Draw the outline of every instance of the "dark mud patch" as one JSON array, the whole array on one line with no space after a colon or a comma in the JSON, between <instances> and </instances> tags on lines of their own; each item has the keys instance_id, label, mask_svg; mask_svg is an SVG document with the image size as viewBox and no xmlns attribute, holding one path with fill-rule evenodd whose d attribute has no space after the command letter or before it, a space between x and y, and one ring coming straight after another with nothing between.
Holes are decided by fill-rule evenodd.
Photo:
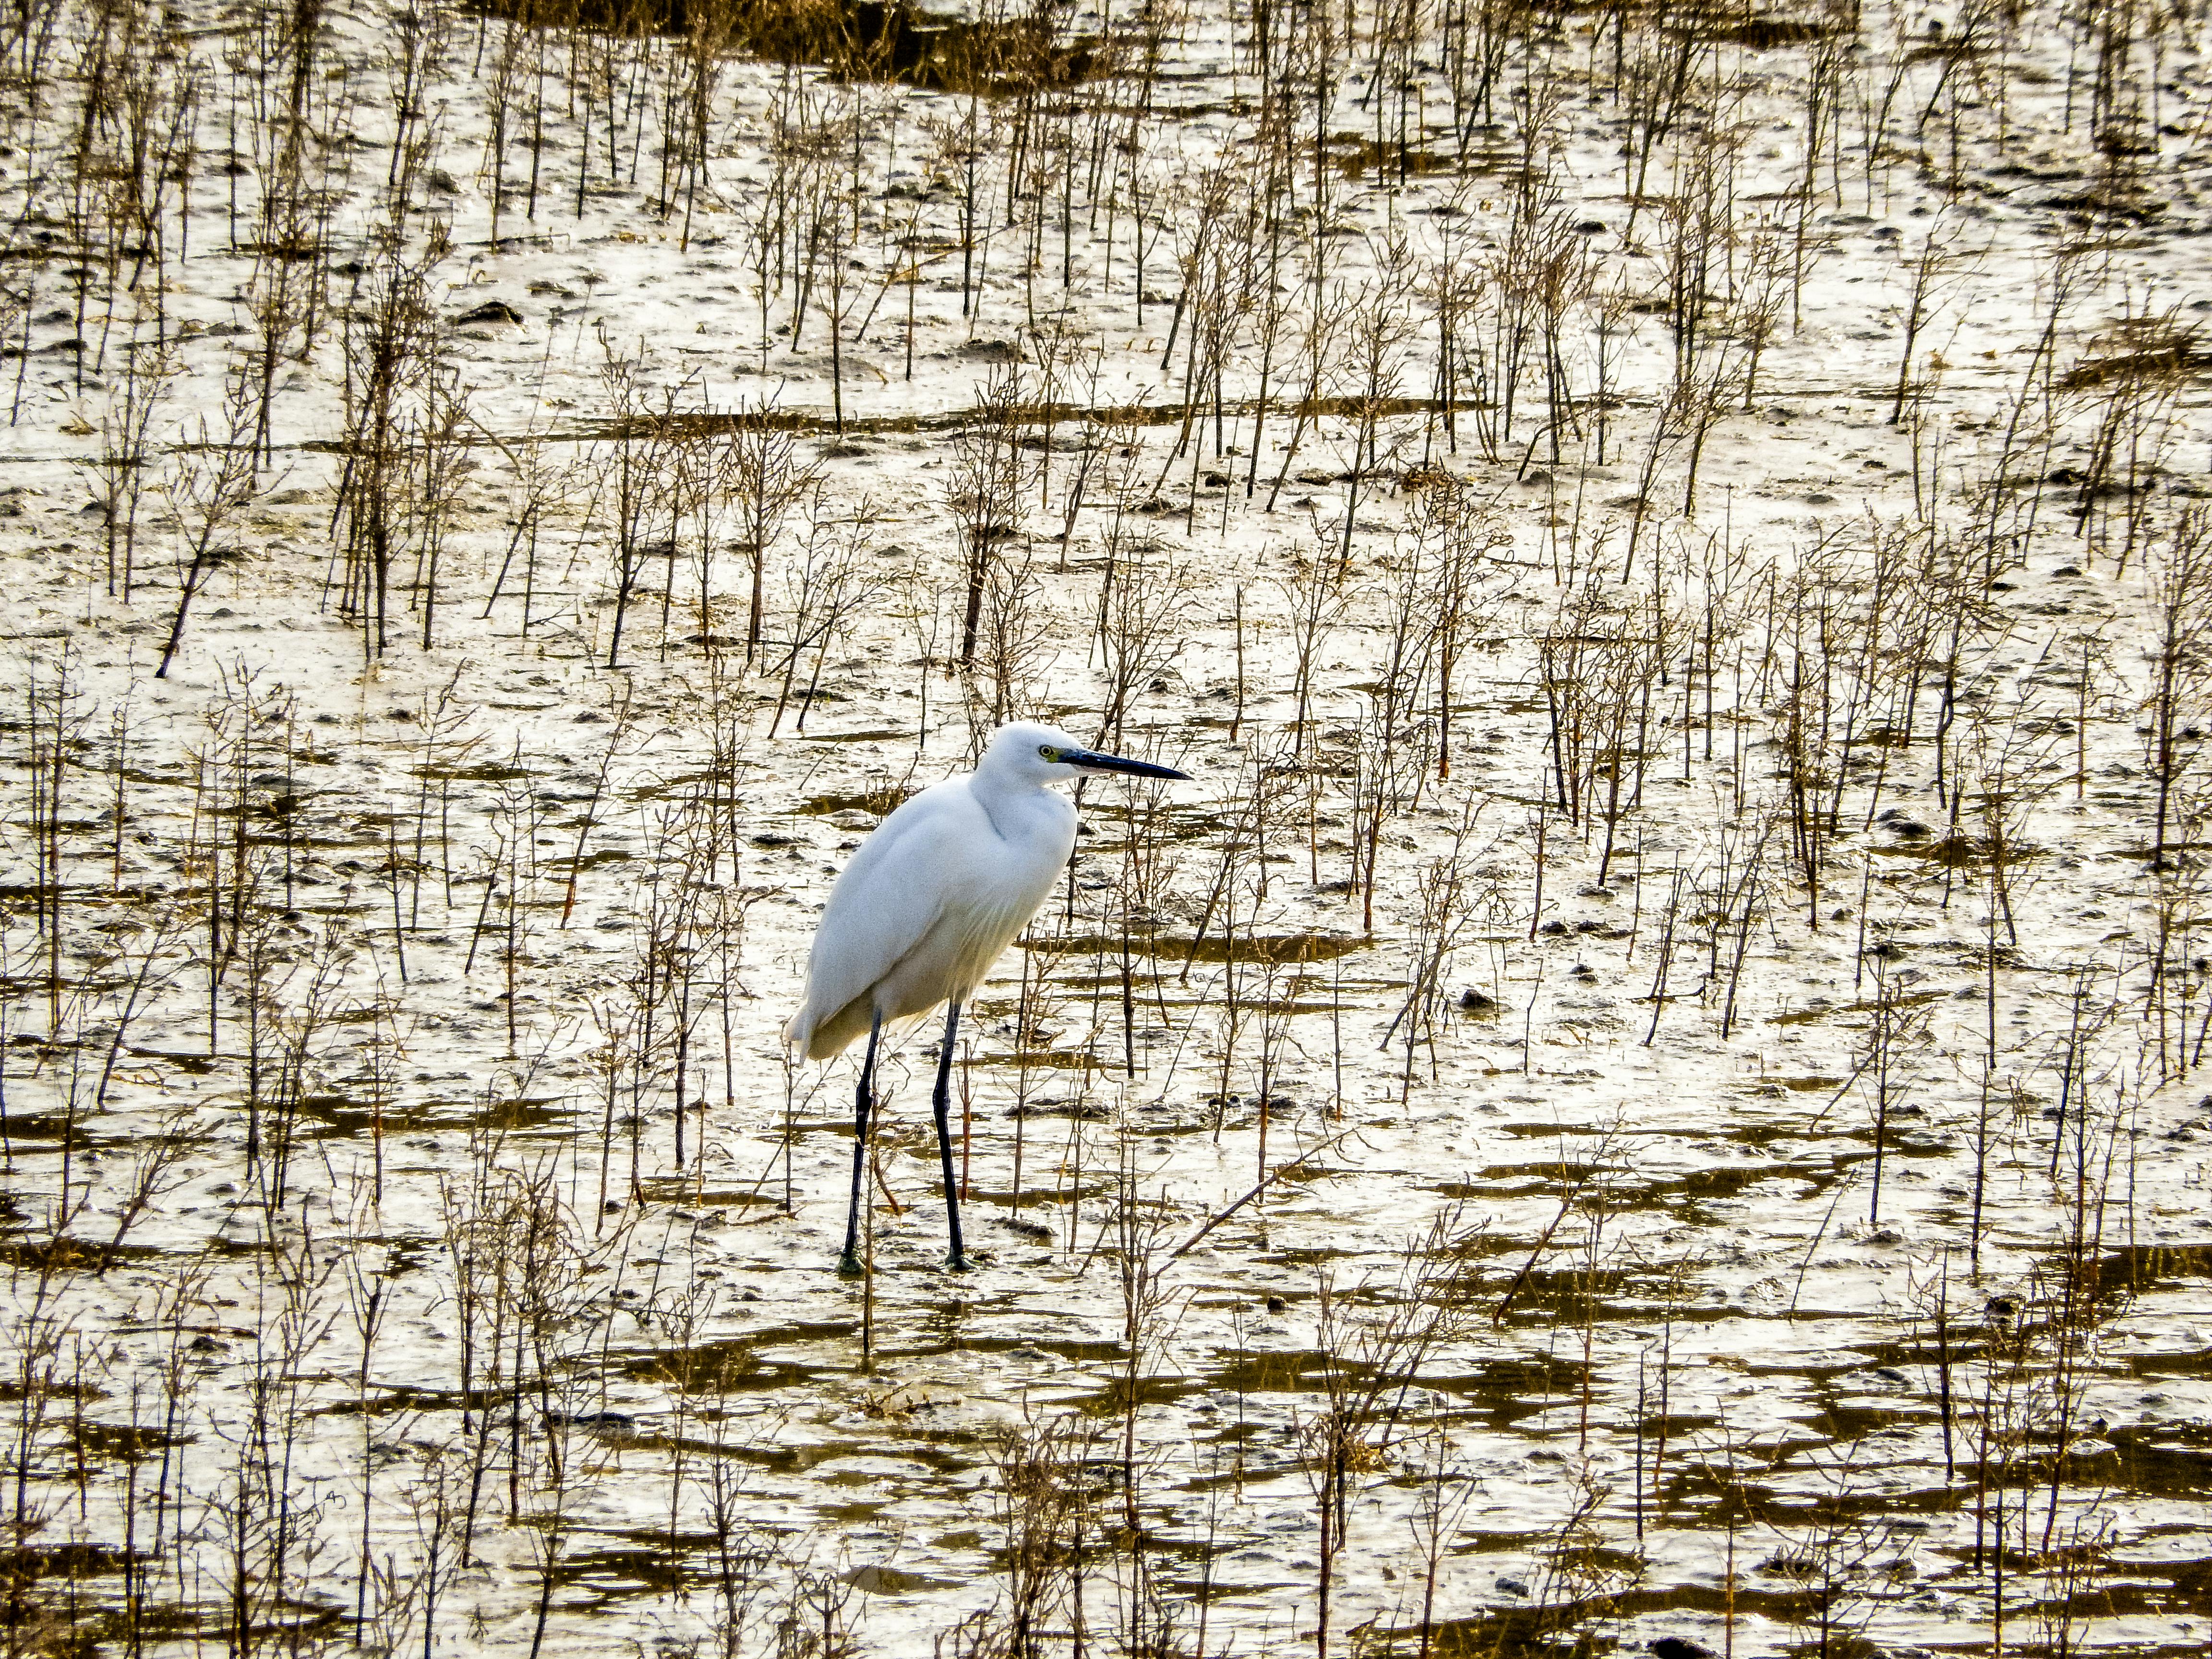
<instances>
[{"instance_id":1,"label":"dark mud patch","mask_svg":"<svg viewBox=\"0 0 2212 1659\"><path fill-rule=\"evenodd\" d=\"M1051 1049L1036 1048L994 1052L964 1057L961 1062L962 1068L1036 1068L1055 1071L1090 1073L1115 1069L1120 1062L1104 1060L1084 1048ZM1036 1113L1009 1112L1008 1116L1041 1115L1041 1107ZM1063 1113L1064 1115L1090 1116L1088 1112Z\"/></svg>"},{"instance_id":2,"label":"dark mud patch","mask_svg":"<svg viewBox=\"0 0 2212 1659\"><path fill-rule=\"evenodd\" d=\"M2135 1293L2156 1287L2212 1281L2212 1243L2187 1245L2156 1244L2130 1246L2102 1253L2095 1262L2094 1285L2104 1294Z\"/></svg>"},{"instance_id":3,"label":"dark mud patch","mask_svg":"<svg viewBox=\"0 0 2212 1659\"><path fill-rule=\"evenodd\" d=\"M808 742L831 744L875 742L912 742L912 732L897 729L872 728L848 732L799 732L794 734Z\"/></svg>"},{"instance_id":4,"label":"dark mud patch","mask_svg":"<svg viewBox=\"0 0 2212 1659\"><path fill-rule=\"evenodd\" d=\"M386 1106L351 1094L323 1093L308 1096L300 1105L300 1115L318 1126L312 1133L319 1137L352 1139L447 1128L475 1128L498 1131L563 1133L574 1132L574 1114L568 1100L540 1097L495 1101L422 1098Z\"/></svg>"},{"instance_id":5,"label":"dark mud patch","mask_svg":"<svg viewBox=\"0 0 2212 1659\"><path fill-rule=\"evenodd\" d=\"M1782 50L1823 40L1848 38L1856 32L1839 18L1797 16L1747 9L1711 8L1690 13L1685 25L1686 32L1698 41L1735 46L1754 52Z\"/></svg>"},{"instance_id":6,"label":"dark mud patch","mask_svg":"<svg viewBox=\"0 0 2212 1659\"><path fill-rule=\"evenodd\" d=\"M871 813L879 817L888 815L907 799L910 792L900 786L886 785L878 788L857 792L828 793L808 798L793 810L805 816L827 817L851 810Z\"/></svg>"},{"instance_id":7,"label":"dark mud patch","mask_svg":"<svg viewBox=\"0 0 2212 1659\"><path fill-rule=\"evenodd\" d=\"M789 1359L765 1357L766 1351L853 1337L858 1331L854 1321L839 1320L780 1327L746 1336L690 1346L660 1349L631 1358L621 1364L621 1374L632 1379L660 1384L688 1395L752 1395L811 1385L819 1368Z\"/></svg>"},{"instance_id":8,"label":"dark mud patch","mask_svg":"<svg viewBox=\"0 0 2212 1659\"><path fill-rule=\"evenodd\" d=\"M643 416L556 434L520 434L501 441L518 444L557 440L580 443L722 436L734 432L770 430L823 436L839 430L833 415L776 408L766 410L701 410ZM1211 403L1091 405L1053 402L1023 404L990 416L1018 428L1073 424L1096 428L1178 427L1200 414L1212 415L1218 406ZM1471 412L1486 406L1479 400L1397 397L1324 396L1310 398L1270 398L1265 408L1273 417L1390 419L1417 415ZM928 413L845 417L842 429L846 435L952 434L975 426L984 416L981 410L964 409ZM1224 416L1249 420L1261 407L1257 398L1224 400L1218 408ZM313 453L343 453L342 443L313 441L300 447ZM911 731L884 734L911 741Z\"/></svg>"},{"instance_id":9,"label":"dark mud patch","mask_svg":"<svg viewBox=\"0 0 2212 1659\"><path fill-rule=\"evenodd\" d=\"M569 1593L562 1606L586 1609L636 1595L666 1595L708 1580L708 1564L714 1559L714 1541L705 1538L672 1540L686 1553L679 1554L666 1534L612 1534L626 1540L563 1552L550 1574L551 1583ZM696 1554L696 1565L687 1565L686 1554Z\"/></svg>"},{"instance_id":10,"label":"dark mud patch","mask_svg":"<svg viewBox=\"0 0 2212 1659\"><path fill-rule=\"evenodd\" d=\"M0 1267L35 1273L84 1272L100 1273L122 1262L143 1262L159 1258L165 1253L152 1246L48 1237L37 1239L17 1239L0 1242Z\"/></svg>"},{"instance_id":11,"label":"dark mud patch","mask_svg":"<svg viewBox=\"0 0 2212 1659\"><path fill-rule=\"evenodd\" d=\"M675 1219L699 1219L716 1210L758 1207L781 1209L782 1200L759 1188L700 1188L682 1176L641 1178L635 1188L641 1201L648 1205L680 1206L675 1210ZM849 1125L840 1125L841 1129L849 1133Z\"/></svg>"},{"instance_id":12,"label":"dark mud patch","mask_svg":"<svg viewBox=\"0 0 2212 1659\"><path fill-rule=\"evenodd\" d=\"M2190 376L2212 370L2212 348L2191 337L2144 349L2081 362L2065 373L2061 384L2069 390L2091 388L2119 381Z\"/></svg>"},{"instance_id":13,"label":"dark mud patch","mask_svg":"<svg viewBox=\"0 0 2212 1659\"><path fill-rule=\"evenodd\" d=\"M1374 939L1351 934L1307 933L1304 933L1194 936L1161 934L1147 936L1079 935L1021 942L1024 949L1054 956L1121 956L1126 950L1131 956L1166 960L1276 965L1328 961L1374 946Z\"/></svg>"},{"instance_id":14,"label":"dark mud patch","mask_svg":"<svg viewBox=\"0 0 2212 1659\"><path fill-rule=\"evenodd\" d=\"M1883 1005L1874 1001L1860 1001L1849 1004L1813 1007L1782 1013L1772 1018L1772 1024L1788 1026L1808 1024L1827 1019L1872 1015ZM1923 1005L1940 1000L1946 993L1934 989L1908 994L1889 999L1888 1006L1893 1010Z\"/></svg>"},{"instance_id":15,"label":"dark mud patch","mask_svg":"<svg viewBox=\"0 0 2212 1659\"><path fill-rule=\"evenodd\" d=\"M1413 178L1461 171L1463 164L1457 155L1431 148L1422 142L1377 141L1370 136L1341 131L1331 137L1328 148L1341 173L1356 180L1368 176L1405 182Z\"/></svg>"}]
</instances>

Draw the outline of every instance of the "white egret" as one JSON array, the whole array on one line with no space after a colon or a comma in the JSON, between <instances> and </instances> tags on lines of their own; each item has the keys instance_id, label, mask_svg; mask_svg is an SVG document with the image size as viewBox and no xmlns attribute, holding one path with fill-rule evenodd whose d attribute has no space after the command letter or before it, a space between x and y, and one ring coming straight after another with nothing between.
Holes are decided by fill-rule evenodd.
<instances>
[{"instance_id":1,"label":"white egret","mask_svg":"<svg viewBox=\"0 0 2212 1659\"><path fill-rule=\"evenodd\" d=\"M966 1268L949 1130L949 1083L961 1006L1050 892L1073 852L1078 823L1073 803L1048 786L1097 772L1182 781L1190 775L1170 768L1091 751L1055 728L1022 721L999 729L974 774L943 781L904 802L878 825L834 884L811 950L805 1000L784 1027L783 1038L809 1060L829 1060L865 1032L868 1042L858 1085L848 1223L840 1272L857 1273L859 1212L875 1062L885 1030L948 1005L933 1099L950 1235L949 1267Z\"/></svg>"}]
</instances>

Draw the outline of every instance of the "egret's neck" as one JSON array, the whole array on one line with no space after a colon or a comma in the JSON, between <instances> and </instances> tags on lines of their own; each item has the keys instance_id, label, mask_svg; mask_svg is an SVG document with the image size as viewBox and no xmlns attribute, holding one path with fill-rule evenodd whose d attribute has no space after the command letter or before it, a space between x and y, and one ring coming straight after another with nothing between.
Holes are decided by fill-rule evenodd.
<instances>
[{"instance_id":1,"label":"egret's neck","mask_svg":"<svg viewBox=\"0 0 2212 1659\"><path fill-rule=\"evenodd\" d=\"M969 787L1003 838L1014 834L1019 825L1042 813L1053 813L1067 805L1042 780L987 767L972 775Z\"/></svg>"}]
</instances>

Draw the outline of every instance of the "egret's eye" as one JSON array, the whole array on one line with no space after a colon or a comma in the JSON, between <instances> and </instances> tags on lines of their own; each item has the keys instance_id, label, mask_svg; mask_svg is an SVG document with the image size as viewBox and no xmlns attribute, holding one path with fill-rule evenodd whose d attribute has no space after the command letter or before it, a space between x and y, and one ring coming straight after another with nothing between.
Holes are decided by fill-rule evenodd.
<instances>
[{"instance_id":1,"label":"egret's eye","mask_svg":"<svg viewBox=\"0 0 2212 1659\"><path fill-rule=\"evenodd\" d=\"M1037 751L1040 757L1048 762L1057 763L1060 757L1060 750L1050 745L1040 745Z\"/></svg>"}]
</instances>

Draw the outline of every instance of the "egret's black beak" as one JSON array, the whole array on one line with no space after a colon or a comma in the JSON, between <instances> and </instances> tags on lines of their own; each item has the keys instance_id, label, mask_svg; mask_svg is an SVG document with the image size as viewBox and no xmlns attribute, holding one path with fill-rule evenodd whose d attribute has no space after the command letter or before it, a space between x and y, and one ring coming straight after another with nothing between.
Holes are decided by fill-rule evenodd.
<instances>
[{"instance_id":1,"label":"egret's black beak","mask_svg":"<svg viewBox=\"0 0 2212 1659\"><path fill-rule=\"evenodd\" d=\"M1058 757L1061 763L1094 772L1118 773L1137 777L1175 781L1189 781L1191 775L1166 766L1093 751L1062 750Z\"/></svg>"}]
</instances>

